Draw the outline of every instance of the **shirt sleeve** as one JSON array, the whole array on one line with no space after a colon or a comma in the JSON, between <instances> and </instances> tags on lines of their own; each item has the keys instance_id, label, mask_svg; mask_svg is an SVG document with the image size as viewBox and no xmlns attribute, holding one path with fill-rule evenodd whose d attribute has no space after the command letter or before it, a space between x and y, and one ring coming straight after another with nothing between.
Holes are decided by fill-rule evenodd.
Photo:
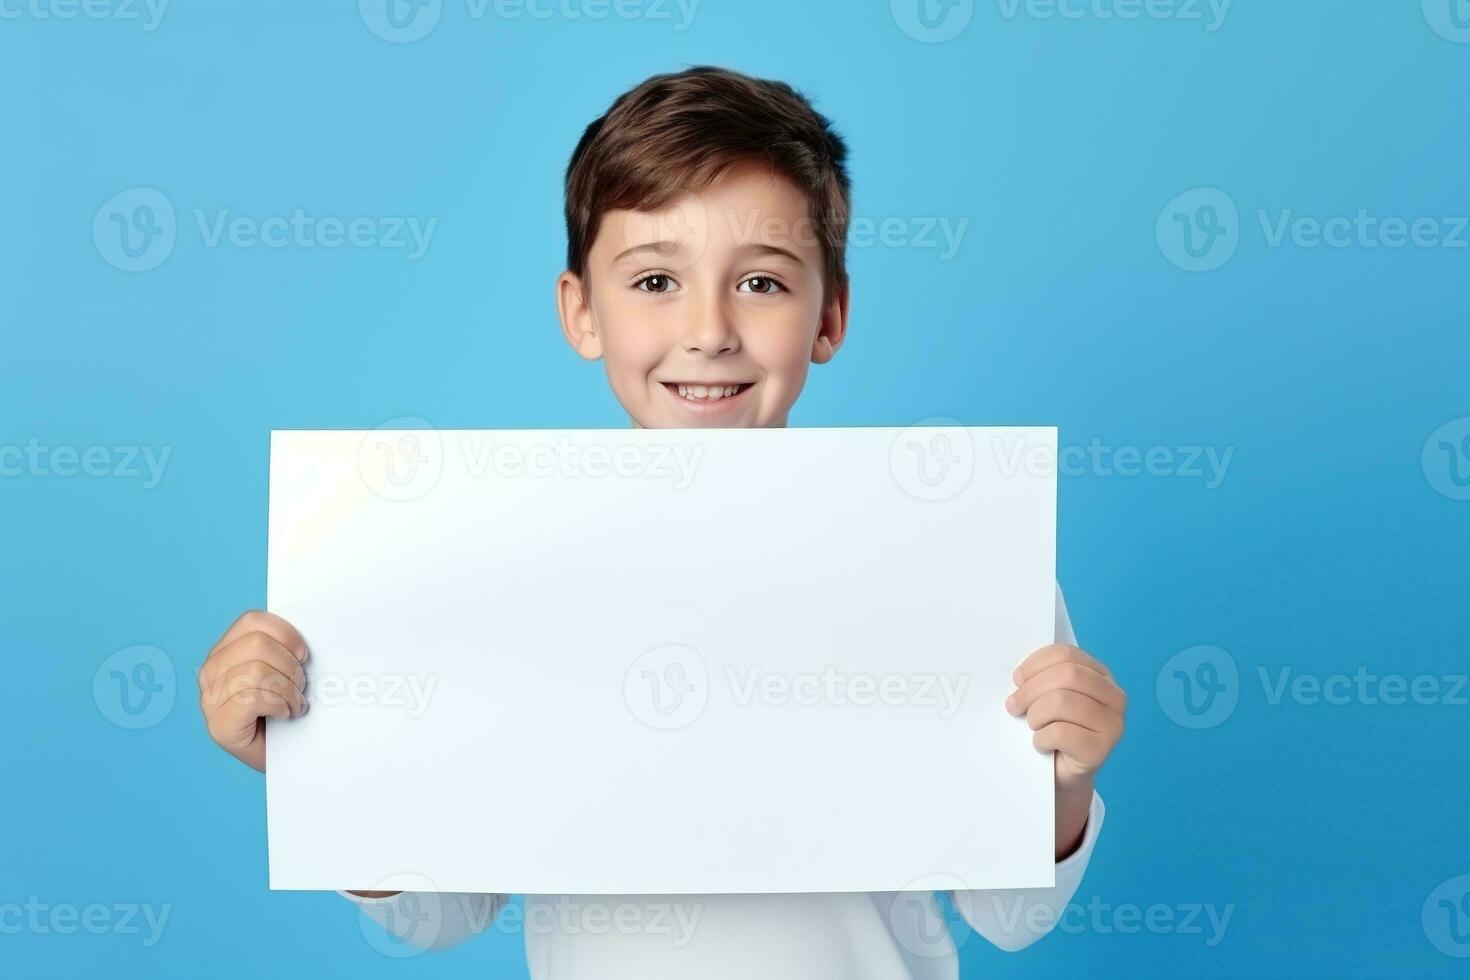
<instances>
[{"instance_id":1,"label":"shirt sleeve","mask_svg":"<svg viewBox=\"0 0 1470 980\"><path fill-rule=\"evenodd\" d=\"M415 892L404 891L389 897L372 898L339 891L342 896L358 906L361 915L375 922L386 934L385 940L422 950L441 950L455 945L488 929L509 899L508 895L491 893Z\"/></svg>"},{"instance_id":2,"label":"shirt sleeve","mask_svg":"<svg viewBox=\"0 0 1470 980\"><path fill-rule=\"evenodd\" d=\"M1073 853L1056 864L1054 885L1050 888L958 891L952 893L953 904L973 929L997 947L1006 951L1017 951L1035 942L1054 928L1080 885L1104 821L1105 809L1101 796L1094 792L1090 805L1082 842ZM1076 645L1076 637L1058 585L1055 606L1055 642Z\"/></svg>"},{"instance_id":3,"label":"shirt sleeve","mask_svg":"<svg viewBox=\"0 0 1470 980\"><path fill-rule=\"evenodd\" d=\"M1105 816L1105 809L1100 796L1094 792L1082 841L1076 851L1055 865L1055 885L1044 889L1014 889L958 891L951 894L954 905L972 928L1000 949L1011 952L1025 948L1051 931L1060 920L1066 907L1079 887L1093 850Z\"/></svg>"}]
</instances>

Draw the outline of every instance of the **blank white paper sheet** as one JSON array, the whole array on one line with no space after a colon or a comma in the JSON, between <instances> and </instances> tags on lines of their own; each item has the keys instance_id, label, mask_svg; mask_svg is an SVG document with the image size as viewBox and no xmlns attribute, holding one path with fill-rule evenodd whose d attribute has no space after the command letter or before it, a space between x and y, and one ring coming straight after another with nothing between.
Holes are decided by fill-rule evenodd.
<instances>
[{"instance_id":1,"label":"blank white paper sheet","mask_svg":"<svg viewBox=\"0 0 1470 980\"><path fill-rule=\"evenodd\" d=\"M309 644L307 714L268 725L269 882L274 889L366 889L411 877L422 890L587 895L875 891L1044 887L1053 885L1053 759L1034 750L1028 725L1003 709L1015 666L1053 638L1055 607L1055 428L925 426L759 430L467 430L273 431L270 450L268 608L297 626Z\"/></svg>"}]
</instances>

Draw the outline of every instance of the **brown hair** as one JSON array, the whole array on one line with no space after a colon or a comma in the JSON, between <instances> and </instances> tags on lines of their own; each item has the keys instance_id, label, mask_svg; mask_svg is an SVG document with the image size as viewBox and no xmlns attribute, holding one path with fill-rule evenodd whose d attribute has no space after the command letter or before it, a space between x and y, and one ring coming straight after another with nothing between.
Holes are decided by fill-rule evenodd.
<instances>
[{"instance_id":1,"label":"brown hair","mask_svg":"<svg viewBox=\"0 0 1470 980\"><path fill-rule=\"evenodd\" d=\"M705 188L734 166L751 161L764 163L792 180L808 196L810 217L826 258L826 289L846 284L845 249L850 213L850 184L845 165L848 150L843 140L802 94L783 82L759 79L719 67L697 66L681 72L655 75L619 97L604 115L588 125L572 156L565 177L565 210L568 240L567 268L585 280L585 263L604 213L614 210L657 210L680 194Z\"/></svg>"}]
</instances>

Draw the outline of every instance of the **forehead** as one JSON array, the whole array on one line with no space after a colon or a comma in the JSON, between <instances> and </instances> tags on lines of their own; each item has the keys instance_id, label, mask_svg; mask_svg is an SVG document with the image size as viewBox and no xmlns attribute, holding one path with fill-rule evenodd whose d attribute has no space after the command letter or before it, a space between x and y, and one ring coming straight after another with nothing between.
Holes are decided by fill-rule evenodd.
<instances>
[{"instance_id":1,"label":"forehead","mask_svg":"<svg viewBox=\"0 0 1470 980\"><path fill-rule=\"evenodd\" d=\"M613 261L628 249L656 242L677 243L681 246L726 242L735 245L751 243L774 244L797 253L820 250L807 196L785 174L757 165L744 165L729 171L705 188L681 194L660 207L648 211L616 210L604 214L591 252L603 261Z\"/></svg>"}]
</instances>

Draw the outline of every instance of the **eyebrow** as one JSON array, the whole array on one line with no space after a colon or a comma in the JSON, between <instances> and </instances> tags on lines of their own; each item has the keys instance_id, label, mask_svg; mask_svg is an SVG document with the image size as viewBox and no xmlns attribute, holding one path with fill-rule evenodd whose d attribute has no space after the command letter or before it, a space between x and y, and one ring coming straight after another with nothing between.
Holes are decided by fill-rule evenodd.
<instances>
[{"instance_id":1,"label":"eyebrow","mask_svg":"<svg viewBox=\"0 0 1470 980\"><path fill-rule=\"evenodd\" d=\"M662 256L676 254L682 247L678 241L660 240L632 246L620 253L612 260L615 264L631 254L644 251L652 251ZM771 255L784 256L799 265L805 264L799 256L790 250L766 243L747 243L737 248L737 254L746 255Z\"/></svg>"},{"instance_id":2,"label":"eyebrow","mask_svg":"<svg viewBox=\"0 0 1470 980\"><path fill-rule=\"evenodd\" d=\"M737 253L744 255L757 255L764 256L769 255L784 256L799 265L805 265L800 256L789 250L781 247L764 243L748 243L738 248Z\"/></svg>"},{"instance_id":3,"label":"eyebrow","mask_svg":"<svg viewBox=\"0 0 1470 980\"><path fill-rule=\"evenodd\" d=\"M634 253L644 251L652 251L662 255L670 255L678 252L681 246L677 241L661 240L636 245L624 250L613 259L615 263Z\"/></svg>"}]
</instances>

